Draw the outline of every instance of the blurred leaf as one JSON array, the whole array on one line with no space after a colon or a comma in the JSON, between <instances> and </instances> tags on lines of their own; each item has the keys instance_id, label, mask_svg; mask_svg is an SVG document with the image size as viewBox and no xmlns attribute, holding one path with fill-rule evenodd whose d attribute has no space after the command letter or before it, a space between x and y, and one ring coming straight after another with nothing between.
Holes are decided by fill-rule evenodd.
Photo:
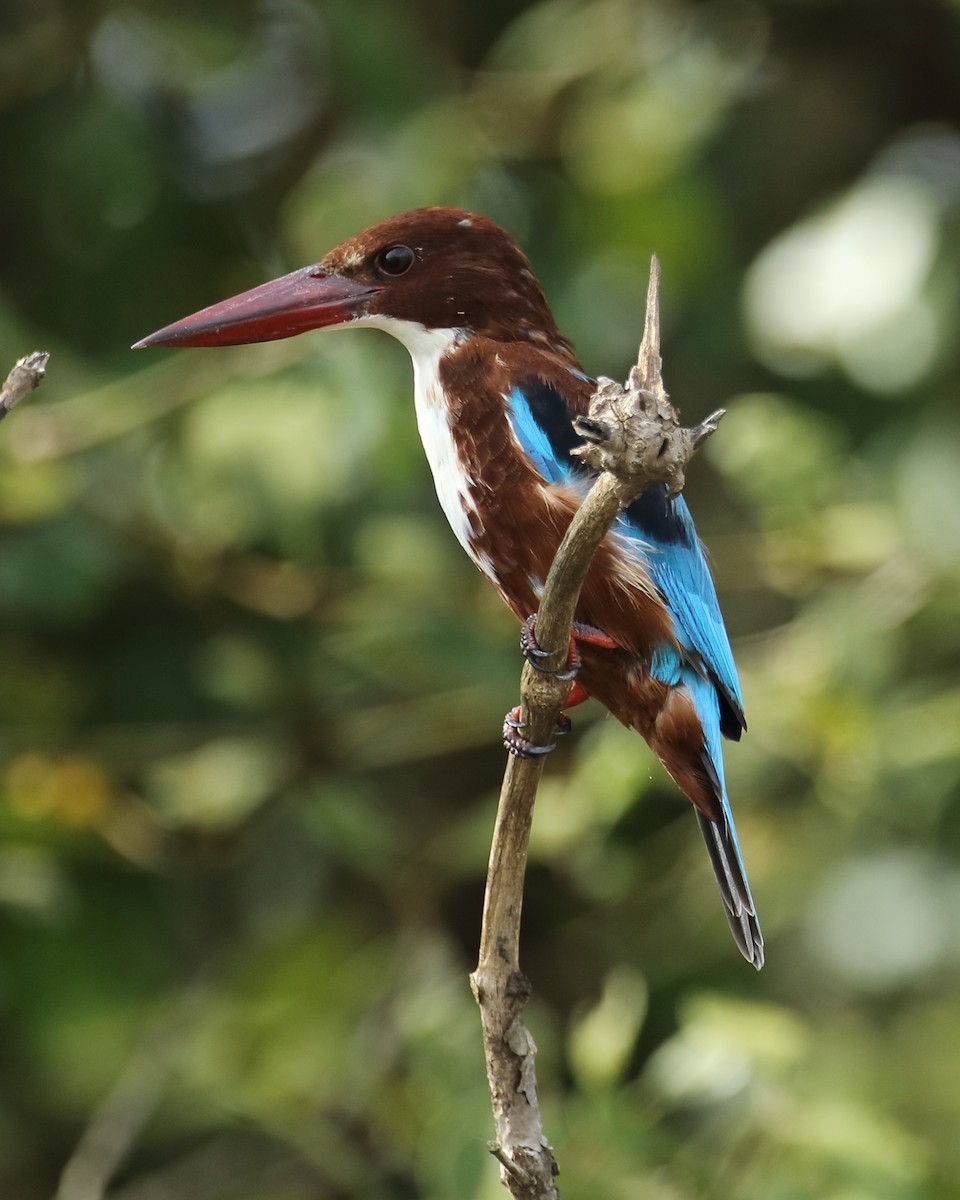
<instances>
[{"instance_id":1,"label":"blurred leaf","mask_svg":"<svg viewBox=\"0 0 960 1200\"><path fill-rule=\"evenodd\" d=\"M647 986L641 974L627 967L618 967L608 974L600 1000L574 1022L569 1035L569 1053L572 1069L580 1085L586 1089L609 1087L618 1081L630 1057L646 1013L648 998Z\"/></svg>"},{"instance_id":2,"label":"blurred leaf","mask_svg":"<svg viewBox=\"0 0 960 1200\"><path fill-rule=\"evenodd\" d=\"M252 738L221 738L209 742L190 753L158 760L150 769L147 782L148 793L161 821L170 826L182 825L211 828L230 827L245 819L271 795L281 775L282 765L276 748L271 742Z\"/></svg>"}]
</instances>

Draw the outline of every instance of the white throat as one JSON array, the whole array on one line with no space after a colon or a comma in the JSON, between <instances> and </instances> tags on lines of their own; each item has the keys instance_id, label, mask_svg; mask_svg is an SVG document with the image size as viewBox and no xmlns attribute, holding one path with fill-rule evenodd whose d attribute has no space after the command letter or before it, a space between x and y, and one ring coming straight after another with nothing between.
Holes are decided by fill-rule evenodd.
<instances>
[{"instance_id":1,"label":"white throat","mask_svg":"<svg viewBox=\"0 0 960 1200\"><path fill-rule=\"evenodd\" d=\"M469 514L476 509L470 490L473 483L458 455L452 432L449 410L439 378L439 362L463 340L463 331L455 329L428 329L416 322L378 316L363 316L350 323L380 328L391 334L407 348L413 363L416 419L419 433L432 474L440 505L457 539L473 560L490 575L489 565L471 546Z\"/></svg>"}]
</instances>

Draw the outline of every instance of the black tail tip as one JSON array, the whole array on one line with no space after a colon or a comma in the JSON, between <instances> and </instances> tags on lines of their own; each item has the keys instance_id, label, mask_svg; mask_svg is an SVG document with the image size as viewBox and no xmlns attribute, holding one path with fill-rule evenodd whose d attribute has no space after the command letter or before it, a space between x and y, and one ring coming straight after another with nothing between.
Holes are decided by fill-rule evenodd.
<instances>
[{"instance_id":1,"label":"black tail tip","mask_svg":"<svg viewBox=\"0 0 960 1200\"><path fill-rule=\"evenodd\" d=\"M724 905L725 910L732 933L743 956L758 971L764 966L765 958L763 937L755 914L745 908L741 910L739 917L730 912Z\"/></svg>"}]
</instances>

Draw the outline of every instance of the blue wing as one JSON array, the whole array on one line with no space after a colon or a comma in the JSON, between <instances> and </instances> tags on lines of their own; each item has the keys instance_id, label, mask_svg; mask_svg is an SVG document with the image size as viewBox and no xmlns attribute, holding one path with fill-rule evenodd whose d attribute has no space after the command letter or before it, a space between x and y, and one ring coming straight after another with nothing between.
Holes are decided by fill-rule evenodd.
<instances>
[{"instance_id":1,"label":"blue wing","mask_svg":"<svg viewBox=\"0 0 960 1200\"><path fill-rule=\"evenodd\" d=\"M677 639L692 663L699 666L715 685L720 705L720 727L725 736L737 739L745 725L740 687L713 580L683 495L671 499L663 487L649 490L625 510L618 522L618 531L628 539L666 603L674 621ZM552 483L571 483L586 473L584 466L569 453L580 441L572 427L570 413L558 389L542 380L525 380L513 387L507 398L507 410L515 436L544 479ZM679 671L682 663L666 661L677 656L666 648L654 657L653 671L666 682L676 682L666 676Z\"/></svg>"},{"instance_id":2,"label":"blue wing","mask_svg":"<svg viewBox=\"0 0 960 1200\"><path fill-rule=\"evenodd\" d=\"M649 490L626 509L619 520L619 531L635 544L648 572L662 595L674 620L677 638L692 663L700 666L716 687L720 704L720 727L726 737L738 739L745 726L742 695L730 645L717 599L714 583L688 508L682 494L672 499L663 487Z\"/></svg>"},{"instance_id":3,"label":"blue wing","mask_svg":"<svg viewBox=\"0 0 960 1200\"><path fill-rule=\"evenodd\" d=\"M548 483L570 483L578 476L584 476L586 468L571 454L572 449L583 441L573 430L571 413L557 388L541 379L526 379L515 385L507 396L507 414L515 437L538 471Z\"/></svg>"}]
</instances>

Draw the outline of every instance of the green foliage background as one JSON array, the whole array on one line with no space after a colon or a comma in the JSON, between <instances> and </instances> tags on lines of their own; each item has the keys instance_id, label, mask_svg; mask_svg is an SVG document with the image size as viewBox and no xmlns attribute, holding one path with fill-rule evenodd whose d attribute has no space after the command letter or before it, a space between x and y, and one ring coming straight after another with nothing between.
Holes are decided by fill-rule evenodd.
<instances>
[{"instance_id":1,"label":"green foliage background","mask_svg":"<svg viewBox=\"0 0 960 1200\"><path fill-rule=\"evenodd\" d=\"M691 421L723 404L730 414L692 473L688 495L712 555L743 678L751 731L727 756L731 792L767 939L768 967L756 977L731 944L692 816L641 742L593 711L554 757L537 812L523 946L547 1126L572 1200L923 1200L960 1194L960 600L960 450L957 407L960 240L960 10L933 0L546 0L533 4L381 0L6 0L0 6L0 338L5 364L37 346L53 352L49 381L0 430L0 1192L11 1200L158 1200L490 1200L499 1194L475 1009L468 989L501 754L499 720L516 695L519 665L513 621L459 552L439 513L414 429L409 362L387 338L363 331L230 350L129 354L129 343L189 311L308 261L368 222L417 204L454 203L492 214L521 238L587 368L622 376L636 350L650 252L664 261L666 383Z\"/></svg>"}]
</instances>

